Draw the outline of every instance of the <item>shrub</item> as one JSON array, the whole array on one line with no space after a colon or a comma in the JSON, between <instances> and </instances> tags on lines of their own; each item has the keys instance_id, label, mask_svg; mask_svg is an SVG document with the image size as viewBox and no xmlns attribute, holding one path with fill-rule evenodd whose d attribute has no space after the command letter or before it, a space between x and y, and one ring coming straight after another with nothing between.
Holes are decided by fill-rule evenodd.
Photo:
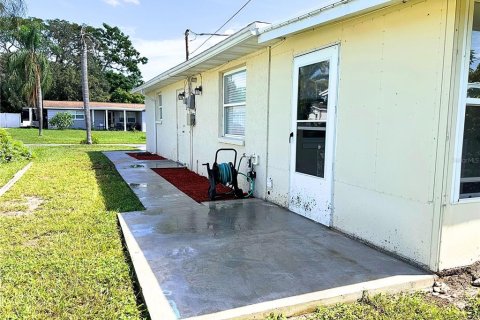
<instances>
[{"instance_id":1,"label":"shrub","mask_svg":"<svg viewBox=\"0 0 480 320\"><path fill-rule=\"evenodd\" d=\"M12 162L22 160L30 160L33 156L32 152L21 142L15 140L10 136L6 130L0 128L0 163Z\"/></svg>"},{"instance_id":2,"label":"shrub","mask_svg":"<svg viewBox=\"0 0 480 320\"><path fill-rule=\"evenodd\" d=\"M74 118L72 114L65 112L60 112L56 114L50 119L49 124L60 130L64 130L69 128L73 125L74 121Z\"/></svg>"},{"instance_id":3,"label":"shrub","mask_svg":"<svg viewBox=\"0 0 480 320\"><path fill-rule=\"evenodd\" d=\"M92 136L92 144L99 144L99 140L98 137L97 137L93 135ZM83 144L87 144L87 140L86 138L80 141L82 142L79 143Z\"/></svg>"}]
</instances>

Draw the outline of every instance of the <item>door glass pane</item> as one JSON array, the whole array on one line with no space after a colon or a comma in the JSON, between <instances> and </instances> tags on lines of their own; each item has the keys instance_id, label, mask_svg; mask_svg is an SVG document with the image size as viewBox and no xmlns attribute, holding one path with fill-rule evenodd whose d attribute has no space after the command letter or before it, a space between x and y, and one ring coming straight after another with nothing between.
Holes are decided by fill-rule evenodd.
<instances>
[{"instance_id":1,"label":"door glass pane","mask_svg":"<svg viewBox=\"0 0 480 320\"><path fill-rule=\"evenodd\" d=\"M304 66L299 68L298 96L297 105L296 172L302 173L318 177L324 178L326 139L329 72L329 61L323 61L312 65Z\"/></svg>"},{"instance_id":2,"label":"door glass pane","mask_svg":"<svg viewBox=\"0 0 480 320\"><path fill-rule=\"evenodd\" d=\"M304 66L299 68L298 98L297 113L297 120L325 120L326 116L328 99L329 69L329 61L323 61L312 65Z\"/></svg>"},{"instance_id":3,"label":"door glass pane","mask_svg":"<svg viewBox=\"0 0 480 320\"><path fill-rule=\"evenodd\" d=\"M297 128L296 164L296 172L302 173L323 178L324 178L325 153L326 131L326 123L321 123L318 122L314 123L298 123Z\"/></svg>"}]
</instances>

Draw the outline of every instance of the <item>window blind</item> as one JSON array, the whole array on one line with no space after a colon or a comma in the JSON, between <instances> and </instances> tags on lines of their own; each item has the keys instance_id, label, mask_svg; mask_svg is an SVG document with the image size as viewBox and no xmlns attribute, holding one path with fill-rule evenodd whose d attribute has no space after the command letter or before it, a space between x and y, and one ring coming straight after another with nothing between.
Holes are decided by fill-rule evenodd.
<instances>
[{"instance_id":1,"label":"window blind","mask_svg":"<svg viewBox=\"0 0 480 320\"><path fill-rule=\"evenodd\" d=\"M225 111L224 115L225 121L225 134L228 135L245 136L245 106L233 106L231 107L225 107Z\"/></svg>"},{"instance_id":2,"label":"window blind","mask_svg":"<svg viewBox=\"0 0 480 320\"><path fill-rule=\"evenodd\" d=\"M242 70L237 72L230 74L224 76L224 104L227 105L232 104L245 103L246 99L246 70Z\"/></svg>"},{"instance_id":3,"label":"window blind","mask_svg":"<svg viewBox=\"0 0 480 320\"><path fill-rule=\"evenodd\" d=\"M246 91L246 70L241 70L224 76L224 135L245 136L245 113Z\"/></svg>"}]
</instances>

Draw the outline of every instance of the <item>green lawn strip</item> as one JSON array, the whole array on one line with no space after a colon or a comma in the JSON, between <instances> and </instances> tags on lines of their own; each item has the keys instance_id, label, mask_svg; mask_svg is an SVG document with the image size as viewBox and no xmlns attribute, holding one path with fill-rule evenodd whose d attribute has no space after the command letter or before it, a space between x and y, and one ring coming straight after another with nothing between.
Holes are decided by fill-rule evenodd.
<instances>
[{"instance_id":1,"label":"green lawn strip","mask_svg":"<svg viewBox=\"0 0 480 320\"><path fill-rule=\"evenodd\" d=\"M0 187L3 187L8 181L12 179L14 175L26 165L28 164L28 161L15 161L17 162L0 163Z\"/></svg>"},{"instance_id":2,"label":"green lawn strip","mask_svg":"<svg viewBox=\"0 0 480 320\"><path fill-rule=\"evenodd\" d=\"M367 297L355 303L347 304L339 304L332 306L322 306L318 308L316 312L299 318L303 320L335 320L339 319L346 320L473 320L480 319L480 296L472 300L465 310L461 310L451 305L439 305L433 302L423 293L415 293L413 294L383 295L377 295L373 297ZM282 320L287 318L280 315L272 315L265 320Z\"/></svg>"},{"instance_id":3,"label":"green lawn strip","mask_svg":"<svg viewBox=\"0 0 480 320\"><path fill-rule=\"evenodd\" d=\"M11 128L7 130L15 140L19 140L27 144L79 144L86 136L85 130L75 130L71 129L67 130L44 130L42 136L38 136L38 129L32 128ZM146 136L144 132L136 131L93 131L93 136L97 138L99 144L119 144L123 143L128 144L144 144L146 141Z\"/></svg>"},{"instance_id":4,"label":"green lawn strip","mask_svg":"<svg viewBox=\"0 0 480 320\"><path fill-rule=\"evenodd\" d=\"M32 167L26 174L0 201L0 319L141 319L145 313L144 307L138 305L133 286L132 271L123 249L116 213L143 209L142 205L117 173L113 165L101 154L101 150L115 148L92 146L34 148L37 156ZM16 206L25 207L25 197L35 197L44 201L31 215L13 217L5 215Z\"/></svg>"}]
</instances>

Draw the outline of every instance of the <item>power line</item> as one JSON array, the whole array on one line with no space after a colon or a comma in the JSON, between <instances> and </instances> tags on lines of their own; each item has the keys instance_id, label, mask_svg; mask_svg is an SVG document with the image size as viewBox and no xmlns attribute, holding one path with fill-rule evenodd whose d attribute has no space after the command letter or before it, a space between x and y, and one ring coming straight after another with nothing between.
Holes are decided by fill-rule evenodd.
<instances>
[{"instance_id":1,"label":"power line","mask_svg":"<svg viewBox=\"0 0 480 320\"><path fill-rule=\"evenodd\" d=\"M193 54L198 50L216 34L226 25L238 15L252 0L247 0L242 7L236 12L221 26L211 35L198 47L190 54Z\"/></svg>"}]
</instances>

